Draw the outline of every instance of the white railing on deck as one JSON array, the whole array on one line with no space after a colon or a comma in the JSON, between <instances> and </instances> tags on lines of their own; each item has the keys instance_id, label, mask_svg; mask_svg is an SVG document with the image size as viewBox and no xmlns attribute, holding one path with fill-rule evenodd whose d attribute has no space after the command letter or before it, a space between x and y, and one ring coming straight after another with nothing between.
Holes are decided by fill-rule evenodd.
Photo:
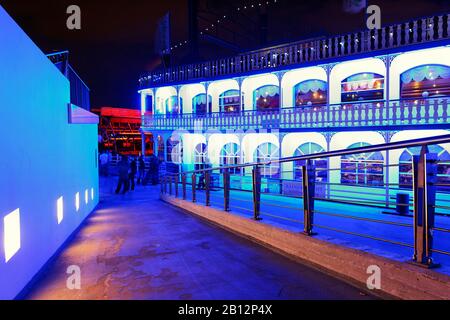
<instances>
[{"instance_id":1,"label":"white railing on deck","mask_svg":"<svg viewBox=\"0 0 450 320\"><path fill-rule=\"evenodd\" d=\"M303 63L341 57L351 55L389 49L447 39L450 33L450 14L442 14L431 17L422 18L399 24L383 27L378 30L367 30L334 37L313 39L254 51L231 57L214 60L201 63L178 66L146 75L140 79L140 88L146 88L160 86L164 84L186 82L198 79L207 79L256 71L276 69L284 66L295 65Z\"/></svg>"},{"instance_id":2,"label":"white railing on deck","mask_svg":"<svg viewBox=\"0 0 450 320\"><path fill-rule=\"evenodd\" d=\"M335 105L288 108L271 111L246 111L239 113L211 113L201 116L193 114L171 115L147 115L143 117L143 130L193 130L197 129L201 130L210 129L225 130L229 129L233 130L240 129L246 130L253 129L282 129L329 128L381 126L429 125L446 124L449 120L450 111L447 97L412 100L402 100L390 101L388 106L385 101L360 102L354 103L343 103Z\"/></svg>"}]
</instances>

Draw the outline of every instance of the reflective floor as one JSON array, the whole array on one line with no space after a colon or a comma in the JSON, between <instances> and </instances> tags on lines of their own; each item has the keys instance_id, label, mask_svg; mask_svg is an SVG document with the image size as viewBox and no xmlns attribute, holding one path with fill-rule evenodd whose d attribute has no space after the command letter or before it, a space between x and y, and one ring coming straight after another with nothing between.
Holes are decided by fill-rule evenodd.
<instances>
[{"instance_id":1,"label":"reflective floor","mask_svg":"<svg viewBox=\"0 0 450 320\"><path fill-rule=\"evenodd\" d=\"M75 238L49 266L27 295L27 299L373 299L354 287L309 267L292 261L269 250L173 208L159 201L159 187L138 187L136 191L123 196L112 195L113 180L103 180L102 185L101 203ZM69 290L66 285L68 277L66 270L71 265L79 266L81 271L81 290Z\"/></svg>"}]
</instances>

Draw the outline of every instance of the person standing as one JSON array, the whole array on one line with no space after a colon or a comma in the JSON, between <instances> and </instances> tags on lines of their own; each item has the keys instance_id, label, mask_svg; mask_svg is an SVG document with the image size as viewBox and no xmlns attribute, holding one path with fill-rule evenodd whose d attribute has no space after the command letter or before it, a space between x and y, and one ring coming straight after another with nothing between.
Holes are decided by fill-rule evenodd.
<instances>
[{"instance_id":1,"label":"person standing","mask_svg":"<svg viewBox=\"0 0 450 320\"><path fill-rule=\"evenodd\" d=\"M199 190L205 190L206 188L205 180L205 176L204 173L201 173L200 177L199 175L199 180L197 188Z\"/></svg>"},{"instance_id":2,"label":"person standing","mask_svg":"<svg viewBox=\"0 0 450 320\"><path fill-rule=\"evenodd\" d=\"M108 154L105 152L103 152L100 156L100 175L105 177L108 176L108 165L109 161Z\"/></svg>"},{"instance_id":3,"label":"person standing","mask_svg":"<svg viewBox=\"0 0 450 320\"><path fill-rule=\"evenodd\" d=\"M153 185L157 185L158 183L158 181L159 161L155 155L152 155L150 159L150 166L151 180L151 184Z\"/></svg>"},{"instance_id":4,"label":"person standing","mask_svg":"<svg viewBox=\"0 0 450 320\"><path fill-rule=\"evenodd\" d=\"M118 164L119 181L115 192L117 194L119 194L122 188L123 188L122 194L126 194L129 188L129 167L128 160L127 156L122 156L121 160Z\"/></svg>"},{"instance_id":5,"label":"person standing","mask_svg":"<svg viewBox=\"0 0 450 320\"><path fill-rule=\"evenodd\" d=\"M135 158L132 158L130 165L129 176L129 187L131 184L131 191L134 191L135 187L135 179L137 172L137 162Z\"/></svg>"},{"instance_id":6,"label":"person standing","mask_svg":"<svg viewBox=\"0 0 450 320\"><path fill-rule=\"evenodd\" d=\"M145 176L145 164L144 157L142 156L140 156L138 162L139 171L138 172L138 178L137 183L139 186L142 182L143 185L143 180Z\"/></svg>"}]
</instances>

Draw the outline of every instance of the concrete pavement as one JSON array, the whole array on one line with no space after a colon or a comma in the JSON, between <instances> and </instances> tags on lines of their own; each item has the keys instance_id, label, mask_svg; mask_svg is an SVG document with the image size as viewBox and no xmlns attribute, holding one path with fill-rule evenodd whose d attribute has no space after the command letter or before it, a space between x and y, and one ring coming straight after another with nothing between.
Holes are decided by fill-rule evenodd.
<instances>
[{"instance_id":1,"label":"concrete pavement","mask_svg":"<svg viewBox=\"0 0 450 320\"><path fill-rule=\"evenodd\" d=\"M352 286L308 267L292 261L267 249L187 214L159 201L159 187L140 187L133 193L123 196L116 196L111 193L114 187L109 179L102 182L101 203L75 238L49 266L27 294L27 299L254 299L373 299ZM72 265L79 266L81 271L81 290L69 290L66 285L67 278L66 269Z\"/></svg>"}]
</instances>

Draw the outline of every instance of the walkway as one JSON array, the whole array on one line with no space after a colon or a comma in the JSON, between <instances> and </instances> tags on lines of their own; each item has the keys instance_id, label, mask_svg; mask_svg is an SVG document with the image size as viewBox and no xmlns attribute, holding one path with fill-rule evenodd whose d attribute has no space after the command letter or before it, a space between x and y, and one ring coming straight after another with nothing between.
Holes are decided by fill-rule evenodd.
<instances>
[{"instance_id":1,"label":"walkway","mask_svg":"<svg viewBox=\"0 0 450 320\"><path fill-rule=\"evenodd\" d=\"M111 194L113 187L110 181L102 181L102 200L98 208L88 220L82 230L48 269L43 277L30 291L28 299L371 299L356 288L306 266L301 265L262 247L171 207L158 200L159 188L145 187L125 196L116 196ZM72 291L66 288L67 266L78 265L82 270L82 289Z\"/></svg>"},{"instance_id":2,"label":"walkway","mask_svg":"<svg viewBox=\"0 0 450 320\"><path fill-rule=\"evenodd\" d=\"M406 261L411 260L413 253L413 217L408 217L384 214L381 208L320 201L315 201L314 231L318 233L317 238L345 246L372 253L399 261ZM303 226L302 199L285 197L265 193L261 198L261 223L266 223L296 232L302 232ZM433 256L442 266L434 271L450 274L450 232L435 230L434 235L434 249L447 253L434 252ZM231 214L239 215L251 218L253 214L253 201L251 192L239 191L231 191L230 202ZM213 207L223 209L223 191L211 191L211 203ZM436 216L436 227L445 230L450 230L450 216ZM197 202L201 205L205 204L205 191L197 191ZM192 191L188 185L188 200L192 199ZM360 201L367 201L362 196Z\"/></svg>"}]
</instances>

